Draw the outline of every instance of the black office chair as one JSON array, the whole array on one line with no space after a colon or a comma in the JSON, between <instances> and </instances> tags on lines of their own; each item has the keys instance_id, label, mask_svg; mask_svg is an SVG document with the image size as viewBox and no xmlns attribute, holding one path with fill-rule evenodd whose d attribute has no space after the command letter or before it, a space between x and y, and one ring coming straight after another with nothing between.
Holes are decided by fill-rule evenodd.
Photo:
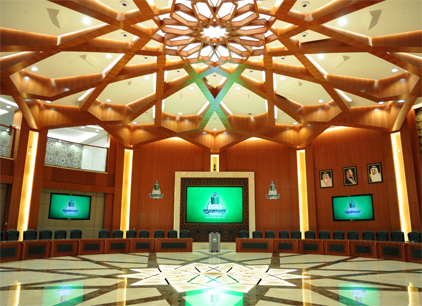
<instances>
[{"instance_id":1,"label":"black office chair","mask_svg":"<svg viewBox=\"0 0 422 306\"><path fill-rule=\"evenodd\" d=\"M134 230L127 230L126 233L126 238L136 238L136 236L137 232Z\"/></svg>"},{"instance_id":2,"label":"black office chair","mask_svg":"<svg viewBox=\"0 0 422 306\"><path fill-rule=\"evenodd\" d=\"M66 239L67 235L67 231L65 230L55 230L54 235L54 239Z\"/></svg>"},{"instance_id":3,"label":"black office chair","mask_svg":"<svg viewBox=\"0 0 422 306\"><path fill-rule=\"evenodd\" d=\"M337 230L339 231L334 231L333 234L333 239L336 240L344 240L345 233L343 232L345 231Z\"/></svg>"},{"instance_id":4,"label":"black office chair","mask_svg":"<svg viewBox=\"0 0 422 306\"><path fill-rule=\"evenodd\" d=\"M149 231L147 230L140 230L139 233L139 238L149 238Z\"/></svg>"},{"instance_id":5,"label":"black office chair","mask_svg":"<svg viewBox=\"0 0 422 306\"><path fill-rule=\"evenodd\" d=\"M23 232L23 239L24 241L37 240L37 233L38 235L37 231L30 229Z\"/></svg>"},{"instance_id":6,"label":"black office chair","mask_svg":"<svg viewBox=\"0 0 422 306\"><path fill-rule=\"evenodd\" d=\"M188 230L181 230L180 233L180 238L190 238L190 231Z\"/></svg>"},{"instance_id":7,"label":"black office chair","mask_svg":"<svg viewBox=\"0 0 422 306\"><path fill-rule=\"evenodd\" d=\"M391 241L398 242L404 242L405 240L405 236L403 232L401 231L393 231L390 233Z\"/></svg>"},{"instance_id":8,"label":"black office chair","mask_svg":"<svg viewBox=\"0 0 422 306\"><path fill-rule=\"evenodd\" d=\"M364 241L374 241L374 232L372 231L364 231L362 236Z\"/></svg>"},{"instance_id":9,"label":"black office chair","mask_svg":"<svg viewBox=\"0 0 422 306\"><path fill-rule=\"evenodd\" d=\"M301 239L301 231L292 231L291 234L291 239Z\"/></svg>"},{"instance_id":10,"label":"black office chair","mask_svg":"<svg viewBox=\"0 0 422 306\"><path fill-rule=\"evenodd\" d=\"M17 241L19 238L19 231L15 230L7 230L6 233L6 241Z\"/></svg>"},{"instance_id":11,"label":"black office chair","mask_svg":"<svg viewBox=\"0 0 422 306\"><path fill-rule=\"evenodd\" d=\"M275 239L275 232L271 230L267 231L265 233L265 238L270 239Z\"/></svg>"},{"instance_id":12,"label":"black office chair","mask_svg":"<svg viewBox=\"0 0 422 306\"><path fill-rule=\"evenodd\" d=\"M240 230L239 233L239 238L249 238L249 231L244 230Z\"/></svg>"},{"instance_id":13,"label":"black office chair","mask_svg":"<svg viewBox=\"0 0 422 306\"><path fill-rule=\"evenodd\" d=\"M408 235L409 242L421 243L422 239L421 241L421 232L415 231L411 231L413 232L409 232Z\"/></svg>"},{"instance_id":14,"label":"black office chair","mask_svg":"<svg viewBox=\"0 0 422 306\"><path fill-rule=\"evenodd\" d=\"M1 231L0 241L3 241L4 237L4 233L5 232Z\"/></svg>"},{"instance_id":15,"label":"black office chair","mask_svg":"<svg viewBox=\"0 0 422 306\"><path fill-rule=\"evenodd\" d=\"M70 231L70 239L82 239L82 231L78 229L74 229Z\"/></svg>"},{"instance_id":16,"label":"black office chair","mask_svg":"<svg viewBox=\"0 0 422 306\"><path fill-rule=\"evenodd\" d=\"M112 238L122 239L123 237L123 231L121 230L113 230L112 234Z\"/></svg>"},{"instance_id":17,"label":"black office chair","mask_svg":"<svg viewBox=\"0 0 422 306\"><path fill-rule=\"evenodd\" d=\"M257 230L253 232L252 235L253 237L251 238L262 238L262 231Z\"/></svg>"},{"instance_id":18,"label":"black office chair","mask_svg":"<svg viewBox=\"0 0 422 306\"><path fill-rule=\"evenodd\" d=\"M305 234L305 239L314 239L316 238L316 234L315 231L306 231Z\"/></svg>"},{"instance_id":19,"label":"black office chair","mask_svg":"<svg viewBox=\"0 0 422 306\"><path fill-rule=\"evenodd\" d=\"M167 237L170 238L177 238L177 230L169 230L168 233Z\"/></svg>"},{"instance_id":20,"label":"black office chair","mask_svg":"<svg viewBox=\"0 0 422 306\"><path fill-rule=\"evenodd\" d=\"M376 233L376 237L377 241L389 241L388 232L386 231L379 231Z\"/></svg>"},{"instance_id":21,"label":"black office chair","mask_svg":"<svg viewBox=\"0 0 422 306\"><path fill-rule=\"evenodd\" d=\"M279 231L279 238L282 239L287 239L291 238L289 236L289 231L283 230L284 231Z\"/></svg>"},{"instance_id":22,"label":"black office chair","mask_svg":"<svg viewBox=\"0 0 422 306\"><path fill-rule=\"evenodd\" d=\"M324 231L321 231L318 233L319 239L329 240L330 238L330 231L322 230Z\"/></svg>"},{"instance_id":23,"label":"black office chair","mask_svg":"<svg viewBox=\"0 0 422 306\"><path fill-rule=\"evenodd\" d=\"M40 230L39 233L39 240L52 240L53 232L51 230L45 229L44 230Z\"/></svg>"},{"instance_id":24,"label":"black office chair","mask_svg":"<svg viewBox=\"0 0 422 306\"><path fill-rule=\"evenodd\" d=\"M108 230L103 229L99 230L99 238L102 239L106 239L110 238L110 231Z\"/></svg>"},{"instance_id":25,"label":"black office chair","mask_svg":"<svg viewBox=\"0 0 422 306\"><path fill-rule=\"evenodd\" d=\"M164 238L165 234L166 233L162 230L156 230L154 233L154 238Z\"/></svg>"},{"instance_id":26,"label":"black office chair","mask_svg":"<svg viewBox=\"0 0 422 306\"><path fill-rule=\"evenodd\" d=\"M349 240L359 240L359 232L357 231L350 231L347 233L348 239Z\"/></svg>"}]
</instances>

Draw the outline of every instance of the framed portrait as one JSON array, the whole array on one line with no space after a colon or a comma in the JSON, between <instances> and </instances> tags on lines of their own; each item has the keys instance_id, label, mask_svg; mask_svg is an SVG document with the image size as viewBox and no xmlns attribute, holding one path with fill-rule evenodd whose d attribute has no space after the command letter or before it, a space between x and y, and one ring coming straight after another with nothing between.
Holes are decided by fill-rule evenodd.
<instances>
[{"instance_id":1,"label":"framed portrait","mask_svg":"<svg viewBox=\"0 0 422 306\"><path fill-rule=\"evenodd\" d=\"M355 166L351 166L353 167L347 167L343 168L343 172L344 186L351 186L356 185L358 184L357 175L357 170Z\"/></svg>"},{"instance_id":2,"label":"framed portrait","mask_svg":"<svg viewBox=\"0 0 422 306\"><path fill-rule=\"evenodd\" d=\"M375 163L371 164L368 164L367 167L368 183L372 184L375 183L379 183L383 182L382 169L381 163Z\"/></svg>"},{"instance_id":3,"label":"framed portrait","mask_svg":"<svg viewBox=\"0 0 422 306\"><path fill-rule=\"evenodd\" d=\"M320 184L320 188L329 188L333 187L333 174L332 169L327 169L329 170L320 170L319 173Z\"/></svg>"}]
</instances>

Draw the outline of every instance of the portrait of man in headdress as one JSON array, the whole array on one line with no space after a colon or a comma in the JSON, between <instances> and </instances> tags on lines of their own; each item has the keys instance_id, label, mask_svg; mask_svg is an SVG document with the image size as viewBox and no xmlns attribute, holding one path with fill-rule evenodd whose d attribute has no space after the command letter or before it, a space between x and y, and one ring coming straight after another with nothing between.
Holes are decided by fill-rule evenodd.
<instances>
[{"instance_id":1,"label":"portrait of man in headdress","mask_svg":"<svg viewBox=\"0 0 422 306\"><path fill-rule=\"evenodd\" d=\"M367 165L368 179L368 183L378 183L383 182L382 174L381 163L376 163L374 164L369 164Z\"/></svg>"},{"instance_id":2,"label":"portrait of man in headdress","mask_svg":"<svg viewBox=\"0 0 422 306\"><path fill-rule=\"evenodd\" d=\"M357 172L356 167L347 167L343 169L344 185L346 186L357 185L358 181L357 180Z\"/></svg>"},{"instance_id":3,"label":"portrait of man in headdress","mask_svg":"<svg viewBox=\"0 0 422 306\"><path fill-rule=\"evenodd\" d=\"M328 188L333 187L333 183L332 179L333 179L332 171L331 169L329 170L321 170L319 171L320 179L320 188Z\"/></svg>"}]
</instances>

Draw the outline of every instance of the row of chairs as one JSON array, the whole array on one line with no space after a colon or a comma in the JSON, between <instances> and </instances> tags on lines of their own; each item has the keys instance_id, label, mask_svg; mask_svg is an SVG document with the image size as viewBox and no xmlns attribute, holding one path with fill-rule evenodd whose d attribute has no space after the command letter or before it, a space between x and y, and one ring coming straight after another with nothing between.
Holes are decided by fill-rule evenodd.
<instances>
[{"instance_id":1,"label":"row of chairs","mask_svg":"<svg viewBox=\"0 0 422 306\"><path fill-rule=\"evenodd\" d=\"M363 231L362 236L363 240L371 241L375 240L374 238L376 235L376 241L389 241L389 233L386 231L379 231L374 235L374 231ZM398 242L405 242L405 236L403 232L399 231L392 231L390 234L391 241ZM408 233L408 240L414 242L421 242L421 232L414 231ZM345 240L345 231L333 231L333 239L338 240ZM347 234L347 240L359 240L359 231L349 231ZM321 231L317 234L319 239L331 239L331 235L330 231ZM316 231L305 231L305 239L316 239ZM289 231L279 231L279 239L290 239ZM301 231L291 231L291 239L302 239ZM270 230L265 232L265 238L271 239L275 239L275 232ZM252 233L252 238L263 238L262 231L257 230ZM241 230L239 233L239 238L249 238L249 232L245 230Z\"/></svg>"},{"instance_id":2,"label":"row of chairs","mask_svg":"<svg viewBox=\"0 0 422 306\"><path fill-rule=\"evenodd\" d=\"M1 231L1 241L5 240L6 241L17 241L19 237L19 231L15 230L7 230L4 238L4 231ZM26 241L33 240L37 240L38 232L34 230L30 229L23 232L23 240ZM53 240L53 231L46 229L39 231L39 240ZM67 239L67 230L54 230L54 239ZM82 239L82 231L78 229L74 229L70 231L70 239ZM99 231L99 238L110 238L110 231L103 229ZM112 233L112 238L123 238L123 231L119 230L114 230ZM137 232L134 230L127 230L126 233L126 238L136 238ZM177 238L178 232L175 230L170 230L166 233L168 238ZM139 233L139 238L149 238L149 230L140 230ZM191 232L187 230L180 230L180 238L189 238ZM154 233L154 238L164 238L164 231L160 230L156 230Z\"/></svg>"},{"instance_id":3,"label":"row of chairs","mask_svg":"<svg viewBox=\"0 0 422 306\"><path fill-rule=\"evenodd\" d=\"M99 238L106 238L104 239L110 238L110 231L104 229L99 231ZM123 231L119 230L113 230L112 234L112 238L123 238ZM164 238L166 233L162 230L157 230L155 231L154 232L154 238ZM141 230L140 229L138 238L149 238L149 231L147 230ZM169 230L167 233L167 237L170 238L178 238L178 232L175 230ZM130 230L126 231L126 238L136 238L137 232L134 230ZM190 231L188 230L181 230L180 233L180 238L190 238Z\"/></svg>"}]
</instances>

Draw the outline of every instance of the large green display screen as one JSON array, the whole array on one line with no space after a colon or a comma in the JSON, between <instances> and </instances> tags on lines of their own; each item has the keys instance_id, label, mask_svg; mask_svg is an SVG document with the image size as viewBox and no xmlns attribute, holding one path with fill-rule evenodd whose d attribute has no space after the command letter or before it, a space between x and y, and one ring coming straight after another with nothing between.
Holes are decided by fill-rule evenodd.
<instances>
[{"instance_id":1,"label":"large green display screen","mask_svg":"<svg viewBox=\"0 0 422 306\"><path fill-rule=\"evenodd\" d=\"M85 196L62 194L58 194L52 193L50 201L49 219L67 219L86 220L90 220L91 196Z\"/></svg>"},{"instance_id":2,"label":"large green display screen","mask_svg":"<svg viewBox=\"0 0 422 306\"><path fill-rule=\"evenodd\" d=\"M374 214L373 207L372 194L368 194L364 195L343 196L339 197L332 197L333 215L333 220L336 221L366 220L374 220Z\"/></svg>"},{"instance_id":3,"label":"large green display screen","mask_svg":"<svg viewBox=\"0 0 422 306\"><path fill-rule=\"evenodd\" d=\"M243 186L209 186L205 187L199 186L188 186L186 191L187 195L186 208L186 223L239 223L243 222Z\"/></svg>"}]
</instances>

